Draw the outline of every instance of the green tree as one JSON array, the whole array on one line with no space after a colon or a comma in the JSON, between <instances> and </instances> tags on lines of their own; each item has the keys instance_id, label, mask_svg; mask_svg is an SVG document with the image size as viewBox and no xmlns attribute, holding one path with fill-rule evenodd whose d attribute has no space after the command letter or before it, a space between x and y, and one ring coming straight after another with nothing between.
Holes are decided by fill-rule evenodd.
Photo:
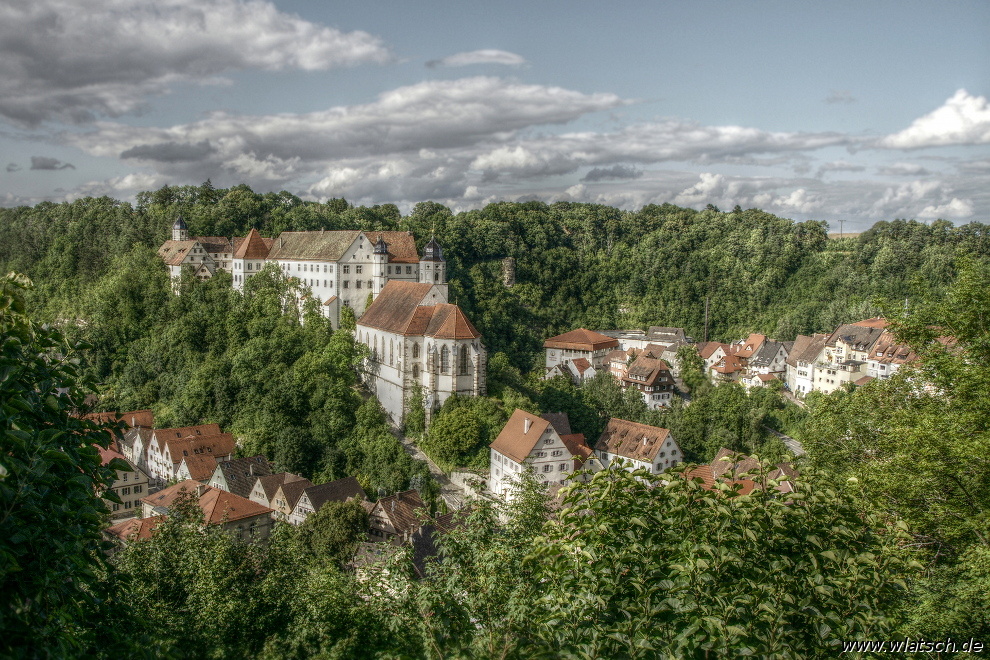
<instances>
[{"instance_id":1,"label":"green tree","mask_svg":"<svg viewBox=\"0 0 990 660\"><path fill-rule=\"evenodd\" d=\"M356 501L341 502L332 501L324 503L320 510L308 517L299 529L300 543L314 557L320 560L328 560L332 562L340 562L351 557L356 543L366 538L369 527L368 512Z\"/></svg>"},{"instance_id":2,"label":"green tree","mask_svg":"<svg viewBox=\"0 0 990 660\"><path fill-rule=\"evenodd\" d=\"M536 622L541 644L565 656L600 657L699 657L749 655L780 658L835 657L843 640L889 638L896 627L896 605L906 586L902 580L909 568L898 546L905 536L898 527L862 513L850 495L830 485L823 476L808 471L795 481L797 491L781 498L765 466L751 477L763 486L746 495L725 483L706 491L699 479L687 479L683 466L661 481L646 471L609 470L597 473L589 483L570 487L558 520L548 524L545 538L538 540L531 560L543 591Z\"/></svg>"},{"instance_id":3,"label":"green tree","mask_svg":"<svg viewBox=\"0 0 990 660\"><path fill-rule=\"evenodd\" d=\"M0 655L7 657L80 657L101 652L123 651L122 630L105 624L113 617L116 581L104 562L101 532L109 513L100 496L115 480L115 469L129 469L121 460L104 467L97 447L106 448L112 438L109 430L71 414L80 409L91 386L81 375L78 356L81 346L68 342L59 330L37 324L26 315L24 295L31 282L22 275L11 274L0 279L0 511Z\"/></svg>"}]
</instances>

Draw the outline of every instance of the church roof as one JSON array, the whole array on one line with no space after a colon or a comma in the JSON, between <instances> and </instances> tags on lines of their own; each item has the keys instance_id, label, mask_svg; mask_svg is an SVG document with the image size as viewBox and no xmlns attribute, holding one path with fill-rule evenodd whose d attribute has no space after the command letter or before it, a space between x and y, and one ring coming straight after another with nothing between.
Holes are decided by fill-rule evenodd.
<instances>
[{"instance_id":1,"label":"church roof","mask_svg":"<svg viewBox=\"0 0 990 660\"><path fill-rule=\"evenodd\" d=\"M482 336L457 305L441 302L431 305L423 305L434 285L430 283L419 283L390 280L359 320L359 325L408 336L426 336L445 339L474 339Z\"/></svg>"},{"instance_id":2,"label":"church roof","mask_svg":"<svg viewBox=\"0 0 990 660\"><path fill-rule=\"evenodd\" d=\"M252 228L244 240L239 243L234 254L234 258L241 259L264 259L268 257L270 243L263 239L256 229Z\"/></svg>"}]
</instances>

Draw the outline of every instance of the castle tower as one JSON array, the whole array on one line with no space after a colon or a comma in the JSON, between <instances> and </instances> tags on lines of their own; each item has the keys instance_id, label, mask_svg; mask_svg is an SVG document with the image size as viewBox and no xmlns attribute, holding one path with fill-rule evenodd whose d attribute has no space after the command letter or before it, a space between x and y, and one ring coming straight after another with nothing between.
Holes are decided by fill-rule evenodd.
<instances>
[{"instance_id":1,"label":"castle tower","mask_svg":"<svg viewBox=\"0 0 990 660\"><path fill-rule=\"evenodd\" d=\"M373 274L373 294L376 298L384 287L387 281L386 271L388 260L388 246L381 235L378 239L374 246L372 270Z\"/></svg>"},{"instance_id":2,"label":"castle tower","mask_svg":"<svg viewBox=\"0 0 990 660\"><path fill-rule=\"evenodd\" d=\"M177 241L185 241L189 240L189 234L187 226L180 214L176 219L172 227L172 240Z\"/></svg>"},{"instance_id":3,"label":"castle tower","mask_svg":"<svg viewBox=\"0 0 990 660\"><path fill-rule=\"evenodd\" d=\"M428 283L442 285L446 285L446 274L445 270L446 266L441 247L432 236L430 240L424 247L424 254L420 261L419 278L419 283Z\"/></svg>"}]
</instances>

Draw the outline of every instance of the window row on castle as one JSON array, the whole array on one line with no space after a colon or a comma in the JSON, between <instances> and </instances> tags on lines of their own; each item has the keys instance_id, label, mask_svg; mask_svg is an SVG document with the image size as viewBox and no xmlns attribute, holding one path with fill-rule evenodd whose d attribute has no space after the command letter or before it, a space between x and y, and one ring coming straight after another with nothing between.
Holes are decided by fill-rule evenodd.
<instances>
[{"instance_id":1,"label":"window row on castle","mask_svg":"<svg viewBox=\"0 0 990 660\"><path fill-rule=\"evenodd\" d=\"M468 375L470 363L469 353L467 345L463 345L458 349L452 351L446 346L442 346L440 352L440 373L450 375L452 358L456 359L457 375ZM387 354L385 349L385 342L382 338L381 355L379 352L378 339L377 335L371 338L365 333L365 344L371 346L371 360L378 362L383 362L386 354L388 358L388 366L395 366L394 356L395 346L394 340L390 339ZM418 343L412 343L412 360L420 359L420 347ZM412 368L413 376L418 378L419 372L419 364L414 364Z\"/></svg>"}]
</instances>

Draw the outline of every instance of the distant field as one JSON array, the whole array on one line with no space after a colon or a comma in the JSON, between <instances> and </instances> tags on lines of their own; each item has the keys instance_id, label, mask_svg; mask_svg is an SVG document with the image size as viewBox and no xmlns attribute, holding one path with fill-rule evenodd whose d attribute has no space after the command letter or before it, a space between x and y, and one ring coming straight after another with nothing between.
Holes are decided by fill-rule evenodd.
<instances>
[{"instance_id":1,"label":"distant field","mask_svg":"<svg viewBox=\"0 0 990 660\"><path fill-rule=\"evenodd\" d=\"M863 232L830 232L827 237L830 239L844 238L857 237Z\"/></svg>"}]
</instances>

